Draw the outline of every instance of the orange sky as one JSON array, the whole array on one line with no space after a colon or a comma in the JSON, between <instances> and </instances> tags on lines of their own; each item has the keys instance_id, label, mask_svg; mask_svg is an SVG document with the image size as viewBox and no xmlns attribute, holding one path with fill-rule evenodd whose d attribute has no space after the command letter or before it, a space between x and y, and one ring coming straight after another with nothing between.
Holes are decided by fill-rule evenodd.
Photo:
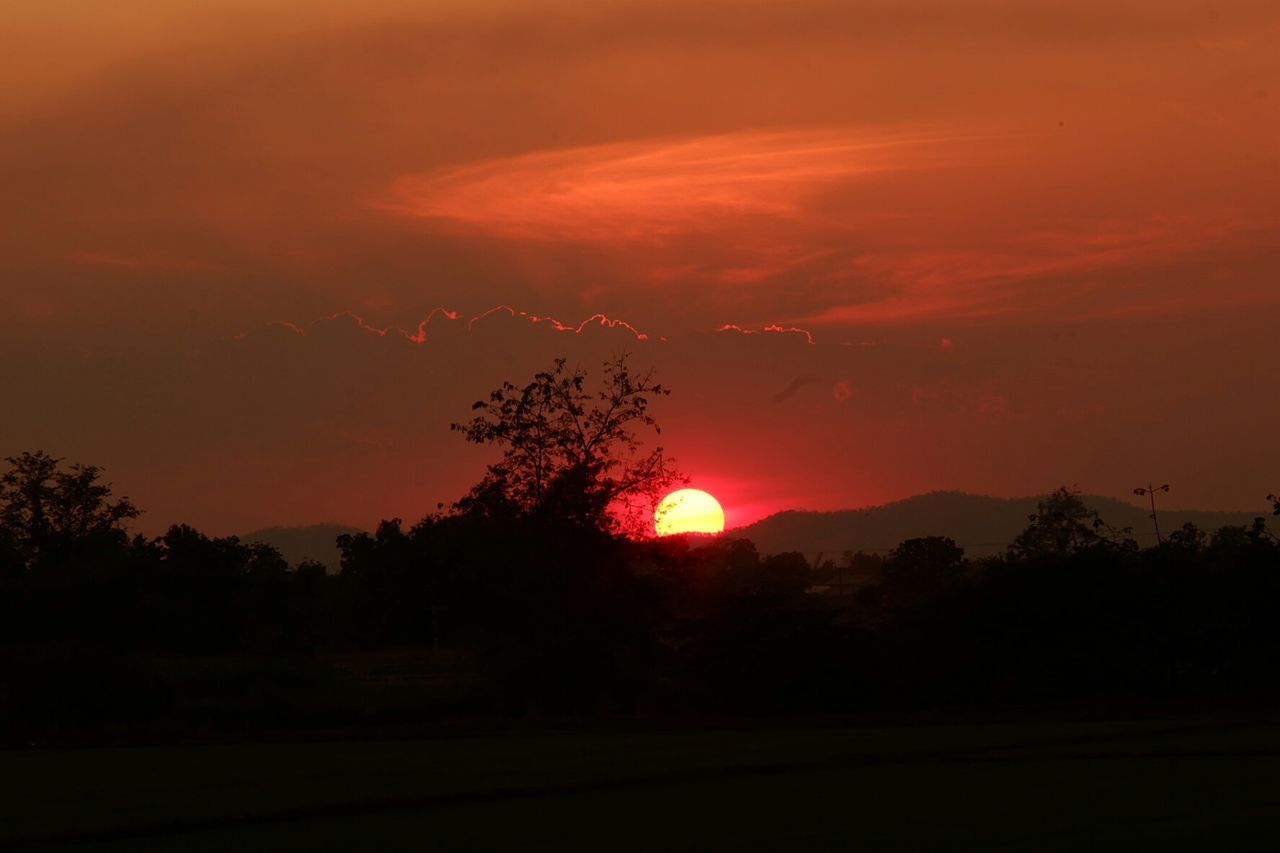
<instances>
[{"instance_id":1,"label":"orange sky","mask_svg":"<svg viewBox=\"0 0 1280 853\"><path fill-rule=\"evenodd\" d=\"M1280 15L1275 2L1052 2L1048 0L642 3L191 0L44 0L6 13L11 45L0 65L0 378L14 413L0 421L0 451L36 448L103 464L159 526L181 518L222 533L269 523L416 517L466 488L484 462L446 430L493 383L525 376L559 353L589 365L625 346L659 369L676 393L663 403L669 448L739 523L781 507L849 507L943 487L1006 495L1045 492L1064 482L1120 497L1151 477L1171 482L1182 506L1252 509L1280 485L1274 333L1280 313ZM541 316L575 327L598 312L631 325L563 333ZM804 328L809 334L715 329Z\"/></svg>"}]
</instances>

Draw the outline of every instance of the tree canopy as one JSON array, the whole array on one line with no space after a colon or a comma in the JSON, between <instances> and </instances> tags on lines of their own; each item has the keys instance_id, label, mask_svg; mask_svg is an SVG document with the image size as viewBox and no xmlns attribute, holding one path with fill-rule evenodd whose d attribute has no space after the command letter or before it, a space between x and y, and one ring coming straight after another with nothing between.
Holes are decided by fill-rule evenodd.
<instances>
[{"instance_id":1,"label":"tree canopy","mask_svg":"<svg viewBox=\"0 0 1280 853\"><path fill-rule=\"evenodd\" d=\"M1077 490L1062 486L1038 504L1037 512L1029 516L1029 525L1013 542L1009 550L1010 557L1024 560L1038 557L1067 556L1083 550L1115 548L1136 549L1136 543L1127 538L1128 529L1117 530L1106 524L1095 510L1086 505Z\"/></svg>"},{"instance_id":2,"label":"tree canopy","mask_svg":"<svg viewBox=\"0 0 1280 853\"><path fill-rule=\"evenodd\" d=\"M61 458L39 451L6 458L9 467L0 477L0 525L10 545L29 563L51 547L105 537L122 541L125 535L123 523L138 516L141 512L125 497L113 500L110 486L101 481L102 470L96 466L76 464L64 466Z\"/></svg>"},{"instance_id":3,"label":"tree canopy","mask_svg":"<svg viewBox=\"0 0 1280 853\"><path fill-rule=\"evenodd\" d=\"M604 363L598 387L589 387L587 374L581 367L569 368L565 359L557 359L550 370L538 372L524 387L505 382L472 408L479 413L469 422L451 425L472 443L502 447L502 459L488 467L485 477L456 506L457 511L487 515L545 516L611 532L639 530L664 492L683 479L673 468L662 447L647 445L642 434L662 432L648 409L652 400L670 392L655 380L653 371L633 373L624 354Z\"/></svg>"}]
</instances>

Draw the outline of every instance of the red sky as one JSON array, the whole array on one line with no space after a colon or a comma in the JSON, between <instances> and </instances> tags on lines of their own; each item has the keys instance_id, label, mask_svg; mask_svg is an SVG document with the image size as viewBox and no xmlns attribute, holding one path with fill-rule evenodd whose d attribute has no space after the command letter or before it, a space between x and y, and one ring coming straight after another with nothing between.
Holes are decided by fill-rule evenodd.
<instances>
[{"instance_id":1,"label":"red sky","mask_svg":"<svg viewBox=\"0 0 1280 853\"><path fill-rule=\"evenodd\" d=\"M1259 508L1280 483L1275 337L1280 311L1280 6L1260 2L983 0L575 3L246 0L47 0L8 11L9 49L0 63L0 269L0 452L37 448L100 465L146 509L148 530L180 519L222 533L268 524L415 518L463 492L487 459L446 429L499 380L524 378L560 354L590 367L625 347L675 390L659 407L667 448L738 524L777 509L854 507L939 488L1021 496L1067 484L1118 497L1151 478L1173 484L1171 500L1190 508Z\"/></svg>"}]
</instances>

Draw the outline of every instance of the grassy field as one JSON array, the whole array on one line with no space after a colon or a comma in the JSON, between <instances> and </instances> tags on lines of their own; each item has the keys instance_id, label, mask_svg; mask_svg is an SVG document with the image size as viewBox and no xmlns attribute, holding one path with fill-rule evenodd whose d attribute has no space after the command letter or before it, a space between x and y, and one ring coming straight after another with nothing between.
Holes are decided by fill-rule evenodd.
<instances>
[{"instance_id":1,"label":"grassy field","mask_svg":"<svg viewBox=\"0 0 1280 853\"><path fill-rule=\"evenodd\" d=\"M1031 850L1280 850L1280 725L1268 720L1195 718L1129 722L1026 723L630 733L559 733L407 740L243 744L176 747L18 750L0 753L0 775L8 789L0 815L0 848L64 850L500 850L932 850L936 849Z\"/></svg>"}]
</instances>

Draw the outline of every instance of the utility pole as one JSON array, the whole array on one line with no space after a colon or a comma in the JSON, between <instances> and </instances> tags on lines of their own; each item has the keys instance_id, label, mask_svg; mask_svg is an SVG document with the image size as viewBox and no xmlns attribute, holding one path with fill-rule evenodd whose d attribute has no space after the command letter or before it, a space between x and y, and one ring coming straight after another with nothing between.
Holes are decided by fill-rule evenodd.
<instances>
[{"instance_id":1,"label":"utility pole","mask_svg":"<svg viewBox=\"0 0 1280 853\"><path fill-rule=\"evenodd\" d=\"M1155 500L1155 493L1158 491L1169 492L1170 487L1167 483L1159 487L1154 487L1150 481L1147 487L1140 487L1133 490L1134 494L1140 496L1149 496L1152 513L1151 514L1158 544L1163 542L1158 523Z\"/></svg>"}]
</instances>

